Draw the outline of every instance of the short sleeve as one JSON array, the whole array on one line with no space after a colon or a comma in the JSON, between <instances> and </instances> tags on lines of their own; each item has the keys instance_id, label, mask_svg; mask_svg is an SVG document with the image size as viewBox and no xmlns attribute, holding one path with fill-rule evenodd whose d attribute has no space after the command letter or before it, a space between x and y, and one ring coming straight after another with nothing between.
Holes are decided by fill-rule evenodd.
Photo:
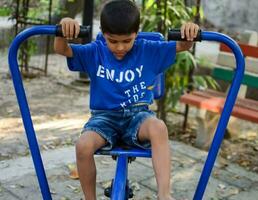
<instances>
[{"instance_id":1,"label":"short sleeve","mask_svg":"<svg viewBox=\"0 0 258 200\"><path fill-rule=\"evenodd\" d=\"M73 57L67 57L67 62L68 68L72 71L89 72L89 66L92 66L94 60L92 59L95 54L95 50L94 45L93 43L90 43L85 45L77 44L70 44L70 46L72 49L73 53Z\"/></svg>"},{"instance_id":2,"label":"short sleeve","mask_svg":"<svg viewBox=\"0 0 258 200\"><path fill-rule=\"evenodd\" d=\"M154 72L157 74L163 72L173 64L174 64L176 56L176 42L174 41L164 41L152 42L152 41L148 43L147 48L149 52L147 53L149 54L148 57L151 58L156 58L152 60L152 61L154 65Z\"/></svg>"}]
</instances>

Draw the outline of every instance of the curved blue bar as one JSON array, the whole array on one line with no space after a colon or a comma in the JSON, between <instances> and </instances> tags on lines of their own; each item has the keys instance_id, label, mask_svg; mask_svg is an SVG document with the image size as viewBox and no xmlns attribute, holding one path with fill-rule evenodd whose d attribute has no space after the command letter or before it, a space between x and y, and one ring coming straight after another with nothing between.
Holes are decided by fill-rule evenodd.
<instances>
[{"instance_id":1,"label":"curved blue bar","mask_svg":"<svg viewBox=\"0 0 258 200\"><path fill-rule=\"evenodd\" d=\"M225 102L223 110L212 142L205 164L193 199L196 200L200 200L202 199L214 164L221 144L224 137L224 135L231 113L236 100L237 96L244 74L245 66L245 62L244 57L240 48L236 42L232 39L224 34L212 32L202 32L202 40L217 41L226 44L230 48L231 48L235 56L236 60L236 68L233 80Z\"/></svg>"},{"instance_id":2,"label":"curved blue bar","mask_svg":"<svg viewBox=\"0 0 258 200\"><path fill-rule=\"evenodd\" d=\"M31 36L41 34L55 34L56 26L35 26L24 31L18 34L12 43L9 49L9 53L8 57L10 70L15 90L22 117L24 126L32 157L39 183L42 195L44 200L51 200L52 198L50 193L48 184L40 153L32 121L30 112L25 93L20 73L18 65L17 56L18 49L21 43L25 40Z\"/></svg>"}]
</instances>

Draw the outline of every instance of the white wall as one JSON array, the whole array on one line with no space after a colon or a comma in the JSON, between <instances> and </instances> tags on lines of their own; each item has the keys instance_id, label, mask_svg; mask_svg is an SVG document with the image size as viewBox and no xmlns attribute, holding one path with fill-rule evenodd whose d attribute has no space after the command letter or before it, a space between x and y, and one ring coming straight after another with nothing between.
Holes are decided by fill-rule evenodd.
<instances>
[{"instance_id":1,"label":"white wall","mask_svg":"<svg viewBox=\"0 0 258 200\"><path fill-rule=\"evenodd\" d=\"M207 19L218 27L219 27L223 28L227 30L231 30L242 31L246 29L258 31L258 0L202 0L202 5L204 10L204 14Z\"/></svg>"}]
</instances>

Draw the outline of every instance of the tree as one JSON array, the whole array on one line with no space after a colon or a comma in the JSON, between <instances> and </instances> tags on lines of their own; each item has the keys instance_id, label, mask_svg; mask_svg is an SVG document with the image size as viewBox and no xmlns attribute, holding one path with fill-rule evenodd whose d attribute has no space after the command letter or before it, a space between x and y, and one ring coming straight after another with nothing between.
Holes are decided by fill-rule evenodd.
<instances>
[{"instance_id":1,"label":"tree","mask_svg":"<svg viewBox=\"0 0 258 200\"><path fill-rule=\"evenodd\" d=\"M160 118L166 122L167 112L176 110L176 106L178 102L181 95L188 90L190 83L193 89L194 88L202 86L203 87L207 87L209 83L214 86L215 84L212 78L208 76L196 76L190 77L189 74L190 71L197 66L197 61L192 54L188 51L180 53L176 55L176 62L172 67L167 70L166 75L166 89L164 97L158 103L158 109L157 113ZM187 21L190 21L194 16L194 11L195 9L185 6L185 0L145 0L145 4L143 5L142 16L142 31L157 31L161 33L166 36L169 28L180 28L181 24ZM191 83L191 77L193 81Z\"/></svg>"},{"instance_id":2,"label":"tree","mask_svg":"<svg viewBox=\"0 0 258 200\"><path fill-rule=\"evenodd\" d=\"M79 13L83 11L83 7L84 1L82 0L60 0L57 2L59 2L55 10L54 11L52 19L53 19L52 22L54 24L59 23L62 18L64 17L68 17L75 18L75 16Z\"/></svg>"}]
</instances>

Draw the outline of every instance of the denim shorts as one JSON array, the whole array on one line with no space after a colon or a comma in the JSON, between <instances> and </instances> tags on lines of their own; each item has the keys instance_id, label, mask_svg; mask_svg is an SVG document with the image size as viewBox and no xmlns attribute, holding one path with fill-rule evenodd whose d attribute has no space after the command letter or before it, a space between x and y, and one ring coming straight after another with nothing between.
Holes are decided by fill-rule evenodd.
<instances>
[{"instance_id":1,"label":"denim shorts","mask_svg":"<svg viewBox=\"0 0 258 200\"><path fill-rule=\"evenodd\" d=\"M146 149L151 147L149 141L140 142L137 135L141 124L148 118L152 117L156 117L154 112L150 110L147 105L135 105L129 107L118 110L91 110L91 117L87 123L86 123L82 132L83 134L87 131L93 131L97 133L105 139L108 143L101 149L108 150L112 149L117 143L123 143L130 146L137 146Z\"/></svg>"}]
</instances>

